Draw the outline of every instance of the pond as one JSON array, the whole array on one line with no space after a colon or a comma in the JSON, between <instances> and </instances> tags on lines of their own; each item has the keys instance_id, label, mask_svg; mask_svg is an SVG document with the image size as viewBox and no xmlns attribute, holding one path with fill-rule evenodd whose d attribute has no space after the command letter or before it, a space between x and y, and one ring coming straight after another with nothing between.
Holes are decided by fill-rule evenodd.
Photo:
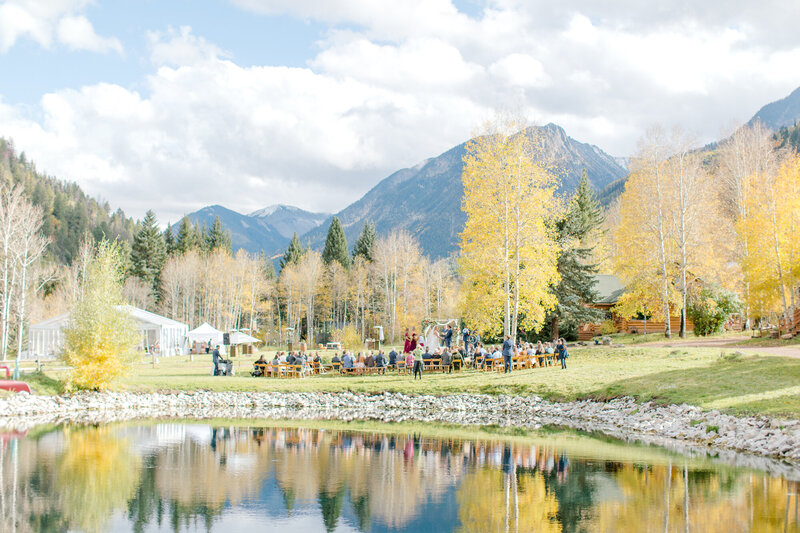
<instances>
[{"instance_id":1,"label":"pond","mask_svg":"<svg viewBox=\"0 0 800 533\"><path fill-rule=\"evenodd\" d=\"M559 431L523 435L495 430L415 425L374 426L331 422L297 423L269 421L153 422L123 425L50 427L0 435L0 531L82 531L161 532L190 531L372 532L405 531L421 532L692 531L800 531L797 482L737 467L707 458L689 458L659 448L624 444L613 440Z\"/></svg>"}]
</instances>

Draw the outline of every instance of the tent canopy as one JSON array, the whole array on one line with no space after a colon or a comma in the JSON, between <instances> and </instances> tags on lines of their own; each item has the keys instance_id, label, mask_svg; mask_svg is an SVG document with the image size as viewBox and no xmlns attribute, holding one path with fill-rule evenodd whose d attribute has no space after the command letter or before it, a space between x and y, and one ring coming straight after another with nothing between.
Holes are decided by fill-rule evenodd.
<instances>
[{"instance_id":1,"label":"tent canopy","mask_svg":"<svg viewBox=\"0 0 800 533\"><path fill-rule=\"evenodd\" d=\"M222 344L222 332L221 332L206 322L203 323L203 324L188 332L188 337L190 344L196 342L206 342L210 339L212 344Z\"/></svg>"},{"instance_id":2,"label":"tent canopy","mask_svg":"<svg viewBox=\"0 0 800 533\"><path fill-rule=\"evenodd\" d=\"M152 348L162 356L170 356L182 354L187 352L186 338L188 331L188 325L141 309L125 305L117 308L127 312L134 320L141 335L140 347ZM23 359L49 359L56 358L61 351L64 341L63 329L69 325L69 313L65 313L29 327L28 349Z\"/></svg>"},{"instance_id":3,"label":"tent canopy","mask_svg":"<svg viewBox=\"0 0 800 533\"><path fill-rule=\"evenodd\" d=\"M255 343L259 343L264 342L259 339L251 336L247 334L238 331L230 333L230 341L232 345L246 344Z\"/></svg>"}]
</instances>

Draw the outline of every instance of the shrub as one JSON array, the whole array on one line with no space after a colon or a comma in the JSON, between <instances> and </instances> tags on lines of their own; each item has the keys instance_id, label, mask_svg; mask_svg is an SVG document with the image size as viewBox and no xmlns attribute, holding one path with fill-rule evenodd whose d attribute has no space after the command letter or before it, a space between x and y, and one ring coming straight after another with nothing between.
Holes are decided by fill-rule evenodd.
<instances>
[{"instance_id":1,"label":"shrub","mask_svg":"<svg viewBox=\"0 0 800 533\"><path fill-rule=\"evenodd\" d=\"M600 330L600 335L610 335L618 333L618 329L612 320L606 320L601 323Z\"/></svg>"},{"instance_id":2,"label":"shrub","mask_svg":"<svg viewBox=\"0 0 800 533\"><path fill-rule=\"evenodd\" d=\"M687 309L689 318L694 322L694 335L703 336L721 332L724 324L731 314L741 311L741 304L736 294L732 292L715 285L707 285L697 293L692 296Z\"/></svg>"},{"instance_id":3,"label":"shrub","mask_svg":"<svg viewBox=\"0 0 800 533\"><path fill-rule=\"evenodd\" d=\"M123 264L120 246L115 242L103 241L98 246L96 252L89 265L86 278L83 283L81 294L70 315L70 325L64 330L65 342L62 355L63 360L73 368L67 385L68 389L107 389L125 370L135 357L134 349L139 338L136 325L124 308L119 307L124 303L122 294Z\"/></svg>"},{"instance_id":4,"label":"shrub","mask_svg":"<svg viewBox=\"0 0 800 533\"><path fill-rule=\"evenodd\" d=\"M355 326L351 325L347 325L339 329L334 329L331 333L331 337L332 341L341 343L343 348L348 350L355 351L363 349L363 342L360 335Z\"/></svg>"}]
</instances>

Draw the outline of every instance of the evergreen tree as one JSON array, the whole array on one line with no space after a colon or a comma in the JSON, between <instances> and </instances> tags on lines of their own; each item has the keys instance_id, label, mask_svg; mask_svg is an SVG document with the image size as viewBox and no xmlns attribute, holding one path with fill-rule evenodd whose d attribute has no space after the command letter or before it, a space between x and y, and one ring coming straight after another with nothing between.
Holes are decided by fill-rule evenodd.
<instances>
[{"instance_id":1,"label":"evergreen tree","mask_svg":"<svg viewBox=\"0 0 800 533\"><path fill-rule=\"evenodd\" d=\"M260 256L259 260L262 266L262 272L265 280L274 281L278 278L277 277L273 261L267 257L263 250L260 252Z\"/></svg>"},{"instance_id":2,"label":"evergreen tree","mask_svg":"<svg viewBox=\"0 0 800 533\"><path fill-rule=\"evenodd\" d=\"M153 211L149 210L146 215L137 234L135 235L131 253L131 274L138 277L153 288L153 293L157 293L160 281L160 275L166 260L166 245L162 235L157 226L157 220Z\"/></svg>"},{"instance_id":3,"label":"evergreen tree","mask_svg":"<svg viewBox=\"0 0 800 533\"><path fill-rule=\"evenodd\" d=\"M558 338L562 327L574 328L583 323L597 321L603 319L603 311L585 306L586 303L596 301L598 297L594 287L596 282L595 275L598 271L597 265L588 262L594 247L587 247L586 238L604 222L604 216L594 193L589 183L585 168L578 186L570 201L566 217L556 223L559 244L563 247L557 265L561 279L555 291L558 301L557 306L548 314L552 338Z\"/></svg>"},{"instance_id":4,"label":"evergreen tree","mask_svg":"<svg viewBox=\"0 0 800 533\"><path fill-rule=\"evenodd\" d=\"M374 224L369 220L365 225L355 244L353 252L353 258L361 256L368 262L373 261L375 242L376 244L376 232Z\"/></svg>"},{"instance_id":5,"label":"evergreen tree","mask_svg":"<svg viewBox=\"0 0 800 533\"><path fill-rule=\"evenodd\" d=\"M186 215L181 219L175 245L175 251L180 254L182 254L199 247L199 243L197 231L197 227L192 225L188 217Z\"/></svg>"},{"instance_id":6,"label":"evergreen tree","mask_svg":"<svg viewBox=\"0 0 800 533\"><path fill-rule=\"evenodd\" d=\"M283 257L280 261L281 270L291 264L297 264L302 256L304 255L304 251L301 245L296 232L295 232Z\"/></svg>"},{"instance_id":7,"label":"evergreen tree","mask_svg":"<svg viewBox=\"0 0 800 533\"><path fill-rule=\"evenodd\" d=\"M176 248L176 242L175 237L172 231L171 223L168 222L163 234L164 242L165 240L166 251L168 255L174 255Z\"/></svg>"},{"instance_id":8,"label":"evergreen tree","mask_svg":"<svg viewBox=\"0 0 800 533\"><path fill-rule=\"evenodd\" d=\"M334 216L327 235L326 242L322 255L323 262L327 265L334 261L338 261L344 268L349 268L350 264L350 258L345 234L339 218Z\"/></svg>"},{"instance_id":9,"label":"evergreen tree","mask_svg":"<svg viewBox=\"0 0 800 533\"><path fill-rule=\"evenodd\" d=\"M212 252L218 249L222 249L231 253L232 251L232 245L230 232L225 230L224 229L218 216L217 216L206 236L206 247L209 252Z\"/></svg>"}]
</instances>

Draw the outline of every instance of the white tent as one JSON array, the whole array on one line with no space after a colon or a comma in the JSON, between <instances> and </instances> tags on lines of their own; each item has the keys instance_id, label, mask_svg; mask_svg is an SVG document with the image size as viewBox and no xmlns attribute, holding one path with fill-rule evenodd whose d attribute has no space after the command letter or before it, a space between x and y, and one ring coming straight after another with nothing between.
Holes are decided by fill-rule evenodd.
<instances>
[{"instance_id":1,"label":"white tent","mask_svg":"<svg viewBox=\"0 0 800 533\"><path fill-rule=\"evenodd\" d=\"M136 322L141 336L140 348L153 349L162 356L171 356L188 353L187 339L188 329L187 325L147 311L130 306L120 306L120 309L125 309ZM31 360L55 359L60 352L64 342L63 330L69 323L69 313L65 313L29 327L28 350L21 358Z\"/></svg>"},{"instance_id":2,"label":"white tent","mask_svg":"<svg viewBox=\"0 0 800 533\"><path fill-rule=\"evenodd\" d=\"M231 345L249 344L254 343L259 343L264 342L259 339L251 336L247 334L241 332L235 331L230 334L230 341Z\"/></svg>"},{"instance_id":3,"label":"white tent","mask_svg":"<svg viewBox=\"0 0 800 533\"><path fill-rule=\"evenodd\" d=\"M206 322L198 327L188 332L188 339L190 346L195 342L207 342L211 339L211 345L222 344L222 332L221 332Z\"/></svg>"}]
</instances>

